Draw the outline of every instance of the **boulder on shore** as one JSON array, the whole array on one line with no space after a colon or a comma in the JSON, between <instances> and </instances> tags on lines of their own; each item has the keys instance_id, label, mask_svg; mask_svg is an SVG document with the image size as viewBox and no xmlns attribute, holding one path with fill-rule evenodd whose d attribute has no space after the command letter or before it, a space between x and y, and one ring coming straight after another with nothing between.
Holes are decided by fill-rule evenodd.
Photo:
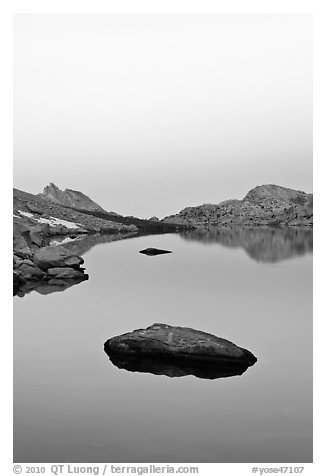
<instances>
[{"instance_id":1,"label":"boulder on shore","mask_svg":"<svg viewBox=\"0 0 326 476\"><path fill-rule=\"evenodd\" d=\"M48 275L52 277L52 278L63 279L74 279L79 278L84 279L88 279L88 275L83 273L83 270L78 270L71 267L54 267L56 268L52 268L48 269Z\"/></svg>"},{"instance_id":2,"label":"boulder on shore","mask_svg":"<svg viewBox=\"0 0 326 476\"><path fill-rule=\"evenodd\" d=\"M257 358L249 351L236 345L228 340L195 329L179 327L156 323L145 329L139 329L107 340L104 346L105 351L114 363L126 357L128 362L125 368L130 367L130 362L134 358L134 370L144 367L144 359L155 360L162 362L177 362L184 367L185 362L190 366L202 366L215 368L216 372L223 374L229 368L233 369L231 373L236 374L233 370L237 370L241 373L256 362ZM139 366L136 361L141 362Z\"/></svg>"},{"instance_id":3,"label":"boulder on shore","mask_svg":"<svg viewBox=\"0 0 326 476\"><path fill-rule=\"evenodd\" d=\"M80 257L71 253L71 252L62 246L48 246L37 250L33 258L33 262L40 268L43 270L46 270L50 268L56 268L69 267L79 269L80 264L84 263L84 260Z\"/></svg>"}]
</instances>

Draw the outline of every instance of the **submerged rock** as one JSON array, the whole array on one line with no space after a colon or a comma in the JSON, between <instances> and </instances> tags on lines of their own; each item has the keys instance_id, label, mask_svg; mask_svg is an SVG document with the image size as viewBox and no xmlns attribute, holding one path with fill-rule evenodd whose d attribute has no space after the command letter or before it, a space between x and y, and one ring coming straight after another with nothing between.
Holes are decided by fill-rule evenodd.
<instances>
[{"instance_id":1,"label":"submerged rock","mask_svg":"<svg viewBox=\"0 0 326 476\"><path fill-rule=\"evenodd\" d=\"M174 372L176 377L178 372L185 376L190 374L206 378L218 378L223 376L238 375L243 373L247 368L255 363L257 359L251 352L225 339L195 329L171 326L164 324L155 324L145 329L139 329L129 333L114 337L106 341L104 348L113 363L119 367L134 371L148 372L168 375ZM174 365L166 366L167 362ZM169 373L163 370L169 368Z\"/></svg>"},{"instance_id":2,"label":"submerged rock","mask_svg":"<svg viewBox=\"0 0 326 476\"><path fill-rule=\"evenodd\" d=\"M149 248L139 251L139 253L145 254L149 256L153 256L157 255L162 254L172 253L172 251L164 250L153 248Z\"/></svg>"}]
</instances>

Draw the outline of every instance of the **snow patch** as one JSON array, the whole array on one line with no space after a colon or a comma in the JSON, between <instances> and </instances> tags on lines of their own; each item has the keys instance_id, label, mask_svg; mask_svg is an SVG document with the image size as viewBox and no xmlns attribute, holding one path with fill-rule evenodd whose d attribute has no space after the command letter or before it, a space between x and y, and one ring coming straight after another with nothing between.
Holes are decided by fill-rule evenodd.
<instances>
[{"instance_id":1,"label":"snow patch","mask_svg":"<svg viewBox=\"0 0 326 476\"><path fill-rule=\"evenodd\" d=\"M67 237L62 240L57 240L55 239L50 241L49 245L55 245L55 246L64 244L70 242L74 241L76 240L69 237Z\"/></svg>"},{"instance_id":2,"label":"snow patch","mask_svg":"<svg viewBox=\"0 0 326 476\"><path fill-rule=\"evenodd\" d=\"M33 214L29 212L26 212L19 210L18 211L20 214L29 218L35 218Z\"/></svg>"},{"instance_id":3,"label":"snow patch","mask_svg":"<svg viewBox=\"0 0 326 476\"><path fill-rule=\"evenodd\" d=\"M77 224L78 223L68 221L54 217L51 216L50 219L43 218L39 218L38 221L40 223L45 223L49 224L53 226L57 226L62 225L70 229L76 229L82 226L83 225Z\"/></svg>"},{"instance_id":4,"label":"snow patch","mask_svg":"<svg viewBox=\"0 0 326 476\"><path fill-rule=\"evenodd\" d=\"M77 229L84 226L80 224L61 219L51 216L50 219L45 218L33 215L32 213L19 210L18 209L19 214L27 217L33 219L39 223L44 224L48 224L51 226L57 226L62 225L69 229ZM22 218L20 217L16 216L18 218Z\"/></svg>"}]
</instances>

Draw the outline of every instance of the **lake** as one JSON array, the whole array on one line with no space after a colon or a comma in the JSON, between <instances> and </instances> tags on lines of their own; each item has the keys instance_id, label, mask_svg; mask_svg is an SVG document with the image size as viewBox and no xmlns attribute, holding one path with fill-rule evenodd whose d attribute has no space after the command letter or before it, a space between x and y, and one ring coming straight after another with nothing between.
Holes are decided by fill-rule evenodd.
<instances>
[{"instance_id":1,"label":"lake","mask_svg":"<svg viewBox=\"0 0 326 476\"><path fill-rule=\"evenodd\" d=\"M312 459L312 230L244 230L238 229L188 232L137 237L83 247L83 254L89 280L59 292L43 295L37 292L14 298L14 461L28 463L86 462L237 463L309 463ZM110 337L148 326L155 323L192 327L227 339L255 353L258 362L241 375L211 380L191 376L173 377L128 371L113 366L103 349L104 342ZM148 247L172 250L171 254L152 256L141 255L138 251Z\"/></svg>"}]
</instances>

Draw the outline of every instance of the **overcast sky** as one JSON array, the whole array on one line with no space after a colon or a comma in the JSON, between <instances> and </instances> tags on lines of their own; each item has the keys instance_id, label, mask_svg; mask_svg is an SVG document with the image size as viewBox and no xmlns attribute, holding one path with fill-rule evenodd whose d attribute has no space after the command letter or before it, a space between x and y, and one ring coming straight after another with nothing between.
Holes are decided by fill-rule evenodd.
<instances>
[{"instance_id":1,"label":"overcast sky","mask_svg":"<svg viewBox=\"0 0 326 476\"><path fill-rule=\"evenodd\" d=\"M310 15L160 14L93 14L15 15L14 104L14 186L33 193L39 193L47 183L54 182L60 187L81 190L107 210L144 217L170 215L187 206L218 202L230 198L242 198L248 190L259 184L272 183L312 192L312 20Z\"/></svg>"}]
</instances>

